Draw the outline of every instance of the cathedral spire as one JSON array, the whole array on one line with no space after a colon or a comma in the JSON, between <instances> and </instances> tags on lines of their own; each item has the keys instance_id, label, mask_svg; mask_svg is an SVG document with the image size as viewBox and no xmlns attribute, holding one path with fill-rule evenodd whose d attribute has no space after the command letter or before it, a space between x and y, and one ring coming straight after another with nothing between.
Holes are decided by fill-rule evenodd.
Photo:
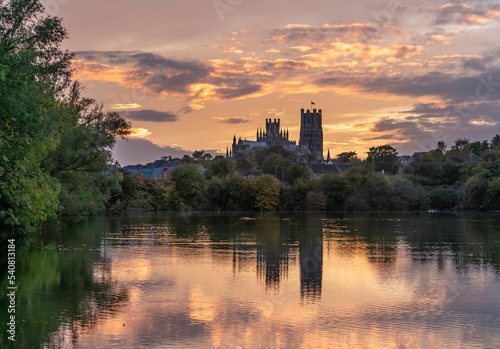
<instances>
[{"instance_id":1,"label":"cathedral spire","mask_svg":"<svg viewBox=\"0 0 500 349\"><path fill-rule=\"evenodd\" d=\"M330 152L328 148L327 157L326 161L329 162L330 162Z\"/></svg>"}]
</instances>

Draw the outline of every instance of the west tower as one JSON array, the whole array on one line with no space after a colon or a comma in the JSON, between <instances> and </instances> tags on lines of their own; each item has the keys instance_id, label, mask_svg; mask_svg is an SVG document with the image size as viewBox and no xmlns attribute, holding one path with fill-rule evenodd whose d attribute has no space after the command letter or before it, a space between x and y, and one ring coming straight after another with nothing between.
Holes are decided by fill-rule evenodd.
<instances>
[{"instance_id":1,"label":"west tower","mask_svg":"<svg viewBox=\"0 0 500 349\"><path fill-rule=\"evenodd\" d=\"M316 159L320 161L323 160L323 141L322 118L322 109L312 109L312 111L309 109L305 110L302 107L301 112L301 124L300 133L299 146L304 147L308 152L316 155Z\"/></svg>"}]
</instances>

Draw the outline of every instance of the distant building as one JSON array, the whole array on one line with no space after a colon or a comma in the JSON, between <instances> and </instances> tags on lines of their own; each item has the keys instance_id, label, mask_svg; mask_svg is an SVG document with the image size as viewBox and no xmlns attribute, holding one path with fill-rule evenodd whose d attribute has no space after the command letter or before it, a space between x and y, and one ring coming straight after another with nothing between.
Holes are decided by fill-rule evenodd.
<instances>
[{"instance_id":1,"label":"distant building","mask_svg":"<svg viewBox=\"0 0 500 349\"><path fill-rule=\"evenodd\" d=\"M402 156L398 156L398 159L400 163L403 167L406 166L411 163L412 159L412 157L408 155L404 155Z\"/></svg>"},{"instance_id":2,"label":"distant building","mask_svg":"<svg viewBox=\"0 0 500 349\"><path fill-rule=\"evenodd\" d=\"M308 108L306 112L301 108L301 124L299 145L294 141L290 140L288 129L282 129L280 119L266 119L266 126L264 131L262 128L256 130L256 141L252 141L237 139L235 134L231 148L226 150L226 157L238 159L246 157L249 150L255 147L268 147L276 145L280 145L287 150L292 151L300 155L308 153L316 154L316 159L321 161L323 158L323 142L322 119L322 110L313 109L312 113Z\"/></svg>"},{"instance_id":3,"label":"distant building","mask_svg":"<svg viewBox=\"0 0 500 349\"><path fill-rule=\"evenodd\" d=\"M171 171L172 170L182 164L178 161L155 160L155 162L147 165L140 165L142 164L134 165L129 165L124 167L124 169L133 174L136 174L145 177L149 177L153 179L159 179L161 178L166 179Z\"/></svg>"},{"instance_id":4,"label":"distant building","mask_svg":"<svg viewBox=\"0 0 500 349\"><path fill-rule=\"evenodd\" d=\"M289 136L288 129L285 130L280 128L280 119L274 119L273 122L271 118L266 120L266 129L264 132L261 127L260 134L258 129L257 132L257 142L265 142L268 146L279 145L283 146L285 148L289 148L290 145L296 145L296 141L290 141Z\"/></svg>"},{"instance_id":5,"label":"distant building","mask_svg":"<svg viewBox=\"0 0 500 349\"><path fill-rule=\"evenodd\" d=\"M256 137L256 141L251 141L243 140L240 138L236 142L236 136L233 137L233 142L231 152L226 151L226 156L237 159L246 157L248 151L255 147L267 147L276 145L280 145L289 150L295 151L297 146L295 141L289 141L289 134L288 130L281 129L280 120L275 118L273 122L271 118L266 120L266 127L264 131L263 128L257 129Z\"/></svg>"},{"instance_id":6,"label":"distant building","mask_svg":"<svg viewBox=\"0 0 500 349\"><path fill-rule=\"evenodd\" d=\"M308 109L305 111L302 107L301 112L301 123L299 145L300 147L304 147L308 153L315 154L317 160L323 160L323 141L322 118L322 109L315 110L317 109Z\"/></svg>"}]
</instances>

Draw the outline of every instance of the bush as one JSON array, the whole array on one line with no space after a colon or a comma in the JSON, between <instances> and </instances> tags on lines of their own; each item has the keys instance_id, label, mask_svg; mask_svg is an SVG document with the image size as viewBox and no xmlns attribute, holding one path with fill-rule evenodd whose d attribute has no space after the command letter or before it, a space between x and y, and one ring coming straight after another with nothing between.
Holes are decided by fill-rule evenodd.
<instances>
[{"instance_id":1,"label":"bush","mask_svg":"<svg viewBox=\"0 0 500 349\"><path fill-rule=\"evenodd\" d=\"M345 201L349 194L350 190L348 183L345 175L337 175L330 173L326 173L322 178L318 180L317 185L317 191L322 193L325 195L326 199L325 205L327 210L344 210Z\"/></svg>"},{"instance_id":2,"label":"bush","mask_svg":"<svg viewBox=\"0 0 500 349\"><path fill-rule=\"evenodd\" d=\"M459 197L457 191L452 187L442 186L444 187L438 187L433 189L429 192L430 200L430 205L432 209L443 210L456 208L459 204Z\"/></svg>"},{"instance_id":3,"label":"bush","mask_svg":"<svg viewBox=\"0 0 500 349\"><path fill-rule=\"evenodd\" d=\"M308 210L307 201L307 196L312 186L304 181L298 181L293 185L283 188L281 196L280 205L281 210Z\"/></svg>"},{"instance_id":4,"label":"bush","mask_svg":"<svg viewBox=\"0 0 500 349\"><path fill-rule=\"evenodd\" d=\"M465 204L467 209L474 209L472 210L482 209L485 201L488 189L489 179L490 172L485 169L481 167L477 167L472 170L474 174L469 178L467 180L465 184L466 202Z\"/></svg>"},{"instance_id":5,"label":"bush","mask_svg":"<svg viewBox=\"0 0 500 349\"><path fill-rule=\"evenodd\" d=\"M251 184L252 193L255 200L255 208L259 210L274 210L277 206L279 202L281 187L281 182L275 178L275 176L267 174L257 177Z\"/></svg>"},{"instance_id":6,"label":"bush","mask_svg":"<svg viewBox=\"0 0 500 349\"><path fill-rule=\"evenodd\" d=\"M496 210L500 209L500 176L497 176L490 181L488 185L486 196L486 198L483 205L483 208L488 209Z\"/></svg>"}]
</instances>

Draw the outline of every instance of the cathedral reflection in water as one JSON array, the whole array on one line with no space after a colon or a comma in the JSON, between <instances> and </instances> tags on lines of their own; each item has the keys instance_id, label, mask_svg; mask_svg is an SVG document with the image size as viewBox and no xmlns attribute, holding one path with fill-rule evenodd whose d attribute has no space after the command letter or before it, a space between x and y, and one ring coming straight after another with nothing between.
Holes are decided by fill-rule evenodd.
<instances>
[{"instance_id":1,"label":"cathedral reflection in water","mask_svg":"<svg viewBox=\"0 0 500 349\"><path fill-rule=\"evenodd\" d=\"M265 217L257 218L249 228L249 233L255 237L256 246L241 241L233 249L233 267L235 271L249 268L255 262L254 257L256 255L257 276L265 285L266 289L279 289L282 285L284 280L288 278L289 263L298 262L300 266L300 298L307 300L320 299L322 291L323 265L323 242L322 221L313 219L294 220L293 224L288 219L283 219L278 216L266 215ZM298 282L299 280L288 280L292 282Z\"/></svg>"}]
</instances>

